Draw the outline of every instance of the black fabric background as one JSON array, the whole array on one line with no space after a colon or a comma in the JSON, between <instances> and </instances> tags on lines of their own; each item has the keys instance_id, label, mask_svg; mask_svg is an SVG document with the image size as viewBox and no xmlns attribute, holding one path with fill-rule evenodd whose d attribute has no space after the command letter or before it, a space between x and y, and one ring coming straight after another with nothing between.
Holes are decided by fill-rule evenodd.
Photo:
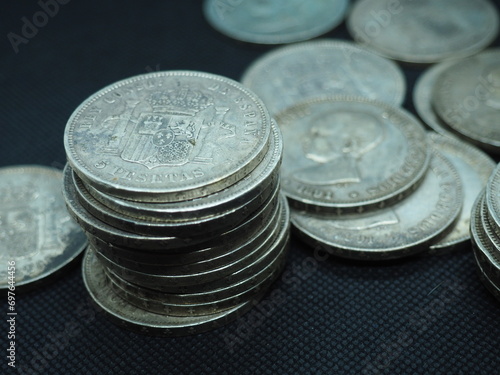
<instances>
[{"instance_id":1,"label":"black fabric background","mask_svg":"<svg viewBox=\"0 0 500 375\"><path fill-rule=\"evenodd\" d=\"M178 338L162 338L139 335L115 326L92 307L82 282L79 264L52 283L19 297L17 301L17 372L26 374L291 374L500 374L500 305L480 283L470 248L457 254L435 257L421 257L381 264L351 262L335 258L319 261L313 258L311 249L294 237L285 275L273 287L275 294L266 298L264 314L252 312L222 328L203 334ZM203 18L200 0L171 1L95 1L73 0L64 5L16 54L7 38L9 31L21 35L22 17L32 18L41 6L35 1L3 0L0 5L0 165L39 164L60 168L64 165L63 133L66 122L74 109L92 93L120 79L154 70L188 69L216 73L238 80L249 63L273 47L247 45L225 37L212 29ZM4 299L0 312L0 358L2 373L17 373L7 366L7 305ZM422 72L421 68L404 66L408 87L405 107L413 112L411 93L415 79ZM349 39L345 26L341 26L325 36L333 38Z\"/></svg>"}]
</instances>

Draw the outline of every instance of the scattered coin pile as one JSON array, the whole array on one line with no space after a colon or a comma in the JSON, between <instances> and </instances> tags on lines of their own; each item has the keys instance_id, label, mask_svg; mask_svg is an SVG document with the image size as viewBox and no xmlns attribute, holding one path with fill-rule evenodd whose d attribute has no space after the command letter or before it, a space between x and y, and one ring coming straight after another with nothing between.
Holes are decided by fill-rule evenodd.
<instances>
[{"instance_id":1,"label":"scattered coin pile","mask_svg":"<svg viewBox=\"0 0 500 375\"><path fill-rule=\"evenodd\" d=\"M347 19L347 28L355 40L382 55L396 60L414 63L433 63L473 55L489 45L495 38L498 32L499 24L499 18L495 6L488 0L471 1L467 0L442 0L424 1L402 0L360 0L355 2Z\"/></svg>"},{"instance_id":2,"label":"scattered coin pile","mask_svg":"<svg viewBox=\"0 0 500 375\"><path fill-rule=\"evenodd\" d=\"M64 137L68 163L64 173L64 196L70 213L87 233L90 245L83 264L84 283L95 302L114 322L142 332L169 336L195 333L217 327L238 316L254 305L283 269L288 246L289 211L286 199L279 194L282 135L261 100L237 82L212 74L183 71L172 71L146 74L118 82L94 94L79 106L68 121Z\"/></svg>"},{"instance_id":3,"label":"scattered coin pile","mask_svg":"<svg viewBox=\"0 0 500 375\"><path fill-rule=\"evenodd\" d=\"M416 85L414 93L415 108L424 121L433 129L443 134L458 136L492 153L500 154L500 132L499 128L500 98L500 49L490 49L468 58L441 63L431 68L423 74Z\"/></svg>"},{"instance_id":4,"label":"scattered coin pile","mask_svg":"<svg viewBox=\"0 0 500 375\"><path fill-rule=\"evenodd\" d=\"M285 144L282 169L282 188L292 207L292 222L302 240L314 246L319 246L338 256L356 259L376 260L397 258L425 251L431 243L439 240L454 223L460 212L463 202L462 185L457 170L445 156L434 148L428 147L427 136L423 127L413 116L399 108L361 98L335 97L302 102L280 113L276 118L282 130Z\"/></svg>"},{"instance_id":5,"label":"scattered coin pile","mask_svg":"<svg viewBox=\"0 0 500 375\"><path fill-rule=\"evenodd\" d=\"M470 229L474 253L480 277L487 288L496 298L500 300L500 193L500 167L498 165L491 175L485 188L475 201L471 215Z\"/></svg>"}]
</instances>

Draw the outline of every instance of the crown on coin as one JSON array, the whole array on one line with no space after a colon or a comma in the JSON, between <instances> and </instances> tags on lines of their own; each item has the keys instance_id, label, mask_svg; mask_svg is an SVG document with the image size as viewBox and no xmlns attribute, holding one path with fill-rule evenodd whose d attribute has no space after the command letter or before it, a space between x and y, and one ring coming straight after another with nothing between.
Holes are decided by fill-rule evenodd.
<instances>
[{"instance_id":1,"label":"crown on coin","mask_svg":"<svg viewBox=\"0 0 500 375\"><path fill-rule=\"evenodd\" d=\"M205 95L201 92L197 90L192 90L187 85L173 90L163 91L157 92L152 94L149 100L149 102L153 108L154 112L159 112L194 116L197 113L213 104L211 98Z\"/></svg>"}]
</instances>

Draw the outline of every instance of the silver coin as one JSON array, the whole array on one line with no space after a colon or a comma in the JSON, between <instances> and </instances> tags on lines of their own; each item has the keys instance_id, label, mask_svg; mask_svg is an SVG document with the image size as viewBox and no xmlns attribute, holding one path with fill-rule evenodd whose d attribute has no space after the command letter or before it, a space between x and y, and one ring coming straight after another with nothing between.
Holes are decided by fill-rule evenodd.
<instances>
[{"instance_id":1,"label":"silver coin","mask_svg":"<svg viewBox=\"0 0 500 375\"><path fill-rule=\"evenodd\" d=\"M452 230L446 236L430 246L430 253L441 253L449 251L469 243L470 235L470 220L472 207L475 200L479 193L484 189L491 174L497 164L488 155L471 145L456 139L430 132L428 136L431 145L444 154L456 169L461 179L463 188L464 198L462 209L459 217L455 223Z\"/></svg>"},{"instance_id":2,"label":"silver coin","mask_svg":"<svg viewBox=\"0 0 500 375\"><path fill-rule=\"evenodd\" d=\"M491 280L498 286L500 286L500 239L493 229L488 217L487 208L485 201L485 196L484 191L480 195L481 199L477 208L479 211L479 220L477 220L471 224L471 229L474 224L474 228L470 231L475 231L476 241L480 243L481 245L475 249L476 257L481 264L483 270L490 280Z\"/></svg>"},{"instance_id":3,"label":"silver coin","mask_svg":"<svg viewBox=\"0 0 500 375\"><path fill-rule=\"evenodd\" d=\"M486 0L471 1L467 0L429 0L423 1L401 0L396 1L388 0L359 0L354 5L347 19L347 26L350 33L356 41L371 48L380 54L397 60L415 63L432 63L442 61L446 59L469 56L481 50L491 43L497 35L499 23L497 11L493 4Z\"/></svg>"},{"instance_id":4,"label":"silver coin","mask_svg":"<svg viewBox=\"0 0 500 375\"><path fill-rule=\"evenodd\" d=\"M116 249L112 252L108 250L107 244L103 244L95 237L89 240L95 251L102 254L111 261L127 269L141 273L154 274L174 275L191 274L198 272L204 272L218 268L232 263L240 259L247 254L260 243L264 242L271 234L277 231L280 221L278 207L276 207L276 211L269 215L270 220L262 226L263 230L256 236L248 237L242 236L240 243L236 243L230 246L226 245L215 247L211 247L190 252L185 252L174 254L167 254L149 253L149 259L145 259L146 255L143 251L138 252L137 249L132 255L133 259L124 258L121 252ZM144 260L147 262L141 262L137 259ZM95 242L99 247L93 246ZM179 264L182 261L186 263ZM200 259L195 261L192 259Z\"/></svg>"},{"instance_id":5,"label":"silver coin","mask_svg":"<svg viewBox=\"0 0 500 375\"><path fill-rule=\"evenodd\" d=\"M275 226L279 221L279 216L274 213L278 211L278 205L274 205L275 207L271 214L267 214L260 220L262 214L256 215L255 222L250 228L245 224L232 231L234 234L228 234L235 239L227 240L223 239L228 235L224 234L218 237L215 243L201 244L187 250L183 248L166 252L150 251L142 249L136 249L121 247L111 243L106 242L96 236L88 235L89 241L92 246L96 251L101 253L114 262L122 265L126 268L139 270L143 267L148 270L154 269L154 267L162 268L167 265L174 266L183 266L191 264L206 262L213 263L226 260L229 261L238 259L241 255L249 251L257 243L261 242L270 235ZM261 212L267 212L266 207Z\"/></svg>"},{"instance_id":6,"label":"silver coin","mask_svg":"<svg viewBox=\"0 0 500 375\"><path fill-rule=\"evenodd\" d=\"M432 102L434 89L436 80L440 75L444 71L453 64L455 60L451 61L447 61L431 66L420 75L415 84L413 92L413 103L417 113L423 122L435 131L440 134L451 137L457 137L457 133L452 130L434 111Z\"/></svg>"},{"instance_id":7,"label":"silver coin","mask_svg":"<svg viewBox=\"0 0 500 375\"><path fill-rule=\"evenodd\" d=\"M488 225L487 214L484 212L486 209L484 190L478 197L474 204L471 214L471 239L473 251L480 277L487 288L495 297L500 299L500 295L499 291L500 285L500 258L498 254L500 242L493 232L486 233L484 224Z\"/></svg>"},{"instance_id":8,"label":"silver coin","mask_svg":"<svg viewBox=\"0 0 500 375\"><path fill-rule=\"evenodd\" d=\"M467 139L493 152L500 152L500 49L486 51L474 56L457 62L440 74L436 81L433 98L434 108L439 117L445 121L450 127Z\"/></svg>"},{"instance_id":9,"label":"silver coin","mask_svg":"<svg viewBox=\"0 0 500 375\"><path fill-rule=\"evenodd\" d=\"M180 274L176 275L164 274L158 275L138 272L123 267L107 258L101 253L96 253L97 256L104 265L116 274L129 282L148 288L171 293L182 293L206 291L216 289L221 286L235 281L235 277L241 280L253 274L266 265L275 257L276 249L288 241L288 209L284 198L280 198L280 210L281 224L278 231L273 233L264 241L233 262L217 268L191 274Z\"/></svg>"},{"instance_id":10,"label":"silver coin","mask_svg":"<svg viewBox=\"0 0 500 375\"><path fill-rule=\"evenodd\" d=\"M493 228L497 234L500 234L500 164L498 164L492 173L486 187L485 198L486 203L488 210L488 214Z\"/></svg>"},{"instance_id":11,"label":"silver coin","mask_svg":"<svg viewBox=\"0 0 500 375\"><path fill-rule=\"evenodd\" d=\"M185 239L174 237L161 237L143 236L117 229L99 220L93 216L80 204L73 181L71 168L67 164L63 172L63 196L69 213L85 232L92 234L106 241L126 247L159 250L165 251L168 249L176 249L192 245L194 241L191 239Z\"/></svg>"},{"instance_id":12,"label":"silver coin","mask_svg":"<svg viewBox=\"0 0 500 375\"><path fill-rule=\"evenodd\" d=\"M56 275L77 258L85 248L87 244L86 237L79 227L68 215L61 192L62 180L62 172L56 169L42 166L29 165L17 166L0 168L0 263L4 266L0 267L0 289L7 289L11 284L18 290L26 289L38 285Z\"/></svg>"},{"instance_id":13,"label":"silver coin","mask_svg":"<svg viewBox=\"0 0 500 375\"><path fill-rule=\"evenodd\" d=\"M337 40L319 40L282 47L271 51L261 57L250 65L245 72L241 80L243 84L251 89L259 95L265 103L270 112L274 115L299 102L317 97L342 95L359 96L400 106L404 99L406 86L404 76L399 67L393 62L377 55L353 43Z\"/></svg>"},{"instance_id":14,"label":"silver coin","mask_svg":"<svg viewBox=\"0 0 500 375\"><path fill-rule=\"evenodd\" d=\"M246 301L231 309L217 313L203 316L183 317L174 317L169 315L153 313L136 307L117 295L112 289L103 267L92 251L87 251L82 266L82 272L84 284L94 303L109 319L119 326L141 333L168 337L193 334L207 331L221 326L237 318L254 306L261 296L257 296L254 300Z\"/></svg>"},{"instance_id":15,"label":"silver coin","mask_svg":"<svg viewBox=\"0 0 500 375\"><path fill-rule=\"evenodd\" d=\"M268 150L270 131L270 117L261 100L240 84L224 77L206 73L186 71L170 71L145 74L117 82L99 91L86 100L74 111L67 124L64 136L64 144L69 164L82 179L100 190L126 199L167 202L193 199L213 193L233 184L245 176L260 163Z\"/></svg>"},{"instance_id":16,"label":"silver coin","mask_svg":"<svg viewBox=\"0 0 500 375\"><path fill-rule=\"evenodd\" d=\"M293 210L291 220L294 227L298 229L298 234L307 242L315 246L323 247L332 253L340 257L356 259L375 260L398 258L411 255L425 250L427 245L436 240L452 225L460 213L463 197L460 179L456 170L450 161L433 149L429 170L422 184L406 199L389 207L368 213L344 215L339 217L321 216Z\"/></svg>"},{"instance_id":17,"label":"silver coin","mask_svg":"<svg viewBox=\"0 0 500 375\"><path fill-rule=\"evenodd\" d=\"M253 200L242 206L233 208L231 211L195 220L185 221L150 221L144 218L134 218L117 212L110 209L96 200L85 188L81 180L73 173L73 181L81 204L87 211L98 219L119 229L126 231L148 236L150 235L175 236L186 238L190 238L195 232L197 236L208 236L221 233L237 226L243 223L261 206L266 202L279 185L275 184Z\"/></svg>"},{"instance_id":18,"label":"silver coin","mask_svg":"<svg viewBox=\"0 0 500 375\"><path fill-rule=\"evenodd\" d=\"M203 9L206 19L218 31L232 38L247 42L262 44L273 44L290 43L310 39L323 34L337 26L343 19L347 9L348 0L272 0L256 1L234 0L205 0Z\"/></svg>"},{"instance_id":19,"label":"silver coin","mask_svg":"<svg viewBox=\"0 0 500 375\"><path fill-rule=\"evenodd\" d=\"M191 251L211 247L215 245L234 244L236 240L244 234L250 236L257 232L265 220L265 217L272 209L277 204L276 200L271 198L269 202L242 224L226 232L211 237L205 236L193 236L184 238L180 237L158 236L147 236L121 230L110 225L98 219L92 215L80 204L73 181L71 168L68 165L63 172L63 193L66 205L70 214L87 233L100 238L104 241L123 248L155 251L175 253L182 251Z\"/></svg>"},{"instance_id":20,"label":"silver coin","mask_svg":"<svg viewBox=\"0 0 500 375\"><path fill-rule=\"evenodd\" d=\"M117 212L144 220L175 221L199 220L203 218L212 217L226 213L241 205L248 205L248 211L252 209L252 202L259 205L259 199L263 202L268 194L278 182L280 165L283 146L282 139L278 126L273 119L271 128L270 149L260 164L246 176L236 183L221 191L201 198L179 202L161 203L152 203L136 202L111 196L99 191L90 185L86 185L88 191L98 201Z\"/></svg>"},{"instance_id":21,"label":"silver coin","mask_svg":"<svg viewBox=\"0 0 500 375\"><path fill-rule=\"evenodd\" d=\"M426 171L429 163L426 135L424 128L412 115L402 109L360 98L337 97L312 100L295 105L280 114L276 119L282 130L284 146L281 174L282 189L294 207L303 209L341 214L351 211L360 212L369 208L380 207L403 198L420 182Z\"/></svg>"},{"instance_id":22,"label":"silver coin","mask_svg":"<svg viewBox=\"0 0 500 375\"><path fill-rule=\"evenodd\" d=\"M235 284L240 288L226 288L222 297L219 289L213 292L205 293L208 301L198 302L184 301L180 303L171 302L168 294L166 299L165 294L156 296L160 298L149 298L151 293L144 293L144 289L138 291L136 287L132 290L123 286L123 283L117 282L115 278L108 274L113 290L119 295L126 300L142 309L162 314L166 314L174 316L193 316L211 314L232 308L255 295L263 292L269 288L279 275L283 268L285 261L284 252L285 254L287 249L283 248L280 254L267 266L260 273L265 271L266 277L259 280L254 276L251 283L242 288L241 283Z\"/></svg>"},{"instance_id":23,"label":"silver coin","mask_svg":"<svg viewBox=\"0 0 500 375\"><path fill-rule=\"evenodd\" d=\"M127 292L147 300L160 301L175 304L204 304L231 297L250 289L268 278L272 278L275 274L280 273L285 264L288 248L288 243L285 243L277 257L264 267L248 277L237 282L225 285L215 290L196 292L185 294L166 293L147 288L145 288L129 282L117 275L110 270L106 269L109 278ZM169 313L167 310L163 313Z\"/></svg>"}]
</instances>

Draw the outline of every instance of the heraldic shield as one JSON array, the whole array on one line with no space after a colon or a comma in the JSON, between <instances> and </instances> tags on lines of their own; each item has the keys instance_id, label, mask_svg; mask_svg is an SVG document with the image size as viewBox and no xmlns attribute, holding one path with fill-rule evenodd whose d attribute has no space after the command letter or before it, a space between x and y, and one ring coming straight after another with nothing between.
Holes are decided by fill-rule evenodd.
<instances>
[{"instance_id":1,"label":"heraldic shield","mask_svg":"<svg viewBox=\"0 0 500 375\"><path fill-rule=\"evenodd\" d=\"M142 164L151 169L161 166L179 166L187 163L195 146L202 124L202 120L186 115L177 115L158 113L144 113L139 116L139 119L133 131L129 136L129 140L122 152L121 156L124 160L137 163Z\"/></svg>"}]
</instances>

